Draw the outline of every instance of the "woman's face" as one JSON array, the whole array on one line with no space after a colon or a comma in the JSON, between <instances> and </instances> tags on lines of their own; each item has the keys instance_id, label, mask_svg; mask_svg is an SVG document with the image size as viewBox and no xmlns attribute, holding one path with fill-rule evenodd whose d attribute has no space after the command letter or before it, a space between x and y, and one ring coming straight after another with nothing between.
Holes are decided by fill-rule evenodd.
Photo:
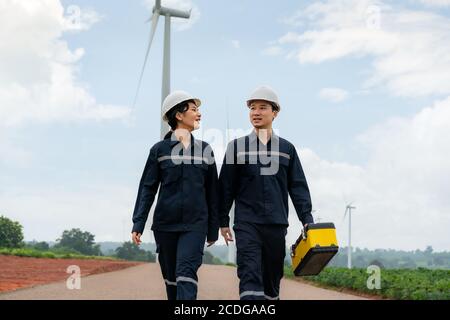
<instances>
[{"instance_id":1,"label":"woman's face","mask_svg":"<svg viewBox=\"0 0 450 320\"><path fill-rule=\"evenodd\" d=\"M189 102L188 105L188 110L183 113L177 113L178 127L179 128L188 129L186 130L192 131L197 129L200 127L201 115L199 108L194 102Z\"/></svg>"}]
</instances>

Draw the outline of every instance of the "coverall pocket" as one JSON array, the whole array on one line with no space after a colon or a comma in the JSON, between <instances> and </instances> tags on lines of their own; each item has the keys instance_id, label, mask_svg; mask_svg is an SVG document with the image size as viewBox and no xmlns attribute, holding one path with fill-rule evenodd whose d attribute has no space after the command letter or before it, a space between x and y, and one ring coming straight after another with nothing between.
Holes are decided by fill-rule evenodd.
<instances>
[{"instance_id":1,"label":"coverall pocket","mask_svg":"<svg viewBox=\"0 0 450 320\"><path fill-rule=\"evenodd\" d=\"M289 159L280 156L277 160L279 165L277 175L278 176L280 177L280 175L285 176L286 176L289 170Z\"/></svg>"},{"instance_id":2,"label":"coverall pocket","mask_svg":"<svg viewBox=\"0 0 450 320\"><path fill-rule=\"evenodd\" d=\"M195 182L199 182L203 185L205 182L205 180L206 174L208 170L208 166L206 163L202 162L203 163L196 163L192 164L191 169L193 172L193 174Z\"/></svg>"},{"instance_id":3,"label":"coverall pocket","mask_svg":"<svg viewBox=\"0 0 450 320\"><path fill-rule=\"evenodd\" d=\"M180 165L178 165L174 163L170 160L166 160L162 162L161 163L161 167L162 173L161 184L164 185L170 184L175 182L179 180L180 176Z\"/></svg>"},{"instance_id":4,"label":"coverall pocket","mask_svg":"<svg viewBox=\"0 0 450 320\"><path fill-rule=\"evenodd\" d=\"M243 194L252 188L251 187L252 183L255 176L253 175L242 175L240 179L239 188L238 193Z\"/></svg>"},{"instance_id":5,"label":"coverall pocket","mask_svg":"<svg viewBox=\"0 0 450 320\"><path fill-rule=\"evenodd\" d=\"M201 169L205 171L209 170L208 169L208 165L206 163L202 162L203 163L194 163L193 166L197 169Z\"/></svg>"},{"instance_id":6,"label":"coverall pocket","mask_svg":"<svg viewBox=\"0 0 450 320\"><path fill-rule=\"evenodd\" d=\"M253 177L260 174L260 169L258 165L256 164L243 164L241 169L241 173L243 176L252 177Z\"/></svg>"},{"instance_id":7,"label":"coverall pocket","mask_svg":"<svg viewBox=\"0 0 450 320\"><path fill-rule=\"evenodd\" d=\"M286 158L282 156L280 156L279 159L280 164L287 167L289 166L289 159Z\"/></svg>"}]
</instances>

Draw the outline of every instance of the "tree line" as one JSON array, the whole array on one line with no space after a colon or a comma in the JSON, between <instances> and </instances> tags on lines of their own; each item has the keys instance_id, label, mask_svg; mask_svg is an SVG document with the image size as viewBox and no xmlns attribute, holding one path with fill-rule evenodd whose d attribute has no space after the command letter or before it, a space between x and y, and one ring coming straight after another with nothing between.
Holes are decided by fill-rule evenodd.
<instances>
[{"instance_id":1,"label":"tree line","mask_svg":"<svg viewBox=\"0 0 450 320\"><path fill-rule=\"evenodd\" d=\"M47 242L43 241L39 242L35 241L27 243L24 241L23 226L18 222L10 219L2 215L0 218L0 248L13 249L22 248L39 251L49 251L58 254L76 254L90 256L103 256L100 245L95 242L95 235L87 231L83 231L79 228L75 228L63 231L60 238L56 239L56 244L50 246ZM129 242L124 242L120 247L116 248L112 257L125 260L155 262L155 254L150 251L143 250L133 243Z\"/></svg>"}]
</instances>

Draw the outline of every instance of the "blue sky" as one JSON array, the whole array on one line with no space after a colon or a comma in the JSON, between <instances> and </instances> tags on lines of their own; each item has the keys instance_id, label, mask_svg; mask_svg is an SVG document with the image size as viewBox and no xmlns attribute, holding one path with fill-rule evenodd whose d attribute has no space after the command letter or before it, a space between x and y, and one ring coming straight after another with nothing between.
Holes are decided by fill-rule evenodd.
<instances>
[{"instance_id":1,"label":"blue sky","mask_svg":"<svg viewBox=\"0 0 450 320\"><path fill-rule=\"evenodd\" d=\"M450 2L445 0L375 1L250 1L162 0L163 5L194 8L190 24L175 22L172 32L172 89L186 90L202 99L202 129L195 135L212 143L218 155L226 142L212 139L210 133L225 132L227 112L231 129L250 130L245 100L255 86L267 83L277 91L283 109L274 124L280 135L293 142L299 151L312 193L313 203L320 220L336 222L341 243L346 244L347 224L342 219L346 203L353 200L357 209L354 215L354 245L360 247L414 249L431 245L438 250L449 250L448 183L450 174L448 144L450 140L450 54ZM162 62L163 18L159 21L137 105L131 108L148 38L152 1L72 1L44 0L19 3L0 0L6 9L0 16L0 58L0 119L0 213L18 220L24 225L26 240L55 240L66 228L81 227L95 234L97 240L124 240L131 228L131 216L139 180L149 149L159 138ZM299 225L292 207L288 242L298 237ZM80 7L80 18L73 25L71 6ZM426 228L425 235L417 239L418 228ZM152 241L151 232L147 228L144 241Z\"/></svg>"}]
</instances>

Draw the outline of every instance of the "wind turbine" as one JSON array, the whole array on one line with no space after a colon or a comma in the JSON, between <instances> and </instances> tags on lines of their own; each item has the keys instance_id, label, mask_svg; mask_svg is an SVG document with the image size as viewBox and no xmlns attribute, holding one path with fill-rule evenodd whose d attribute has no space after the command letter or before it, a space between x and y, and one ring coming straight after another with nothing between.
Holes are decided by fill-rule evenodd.
<instances>
[{"instance_id":1,"label":"wind turbine","mask_svg":"<svg viewBox=\"0 0 450 320\"><path fill-rule=\"evenodd\" d=\"M350 203L350 204L346 206L346 208L344 216L344 221L348 211L349 215L349 225L348 230L349 234L348 241L348 269L350 269L352 268L351 257L351 211L352 209L356 209L356 207L352 206L352 203Z\"/></svg>"},{"instance_id":2,"label":"wind turbine","mask_svg":"<svg viewBox=\"0 0 450 320\"><path fill-rule=\"evenodd\" d=\"M190 19L191 10L185 11L165 7L161 6L161 0L156 0L153 9L153 14L149 21L151 21L151 28L150 35L143 66L141 72L135 97L133 104L133 108L136 103L144 72L148 57L154 35L158 24L159 16L165 16L164 42L163 61L162 89L161 94L161 109L162 107L162 103L170 92L170 46L171 24L171 17ZM162 119L162 113L161 115L161 140L165 134L169 129L169 127Z\"/></svg>"}]
</instances>

